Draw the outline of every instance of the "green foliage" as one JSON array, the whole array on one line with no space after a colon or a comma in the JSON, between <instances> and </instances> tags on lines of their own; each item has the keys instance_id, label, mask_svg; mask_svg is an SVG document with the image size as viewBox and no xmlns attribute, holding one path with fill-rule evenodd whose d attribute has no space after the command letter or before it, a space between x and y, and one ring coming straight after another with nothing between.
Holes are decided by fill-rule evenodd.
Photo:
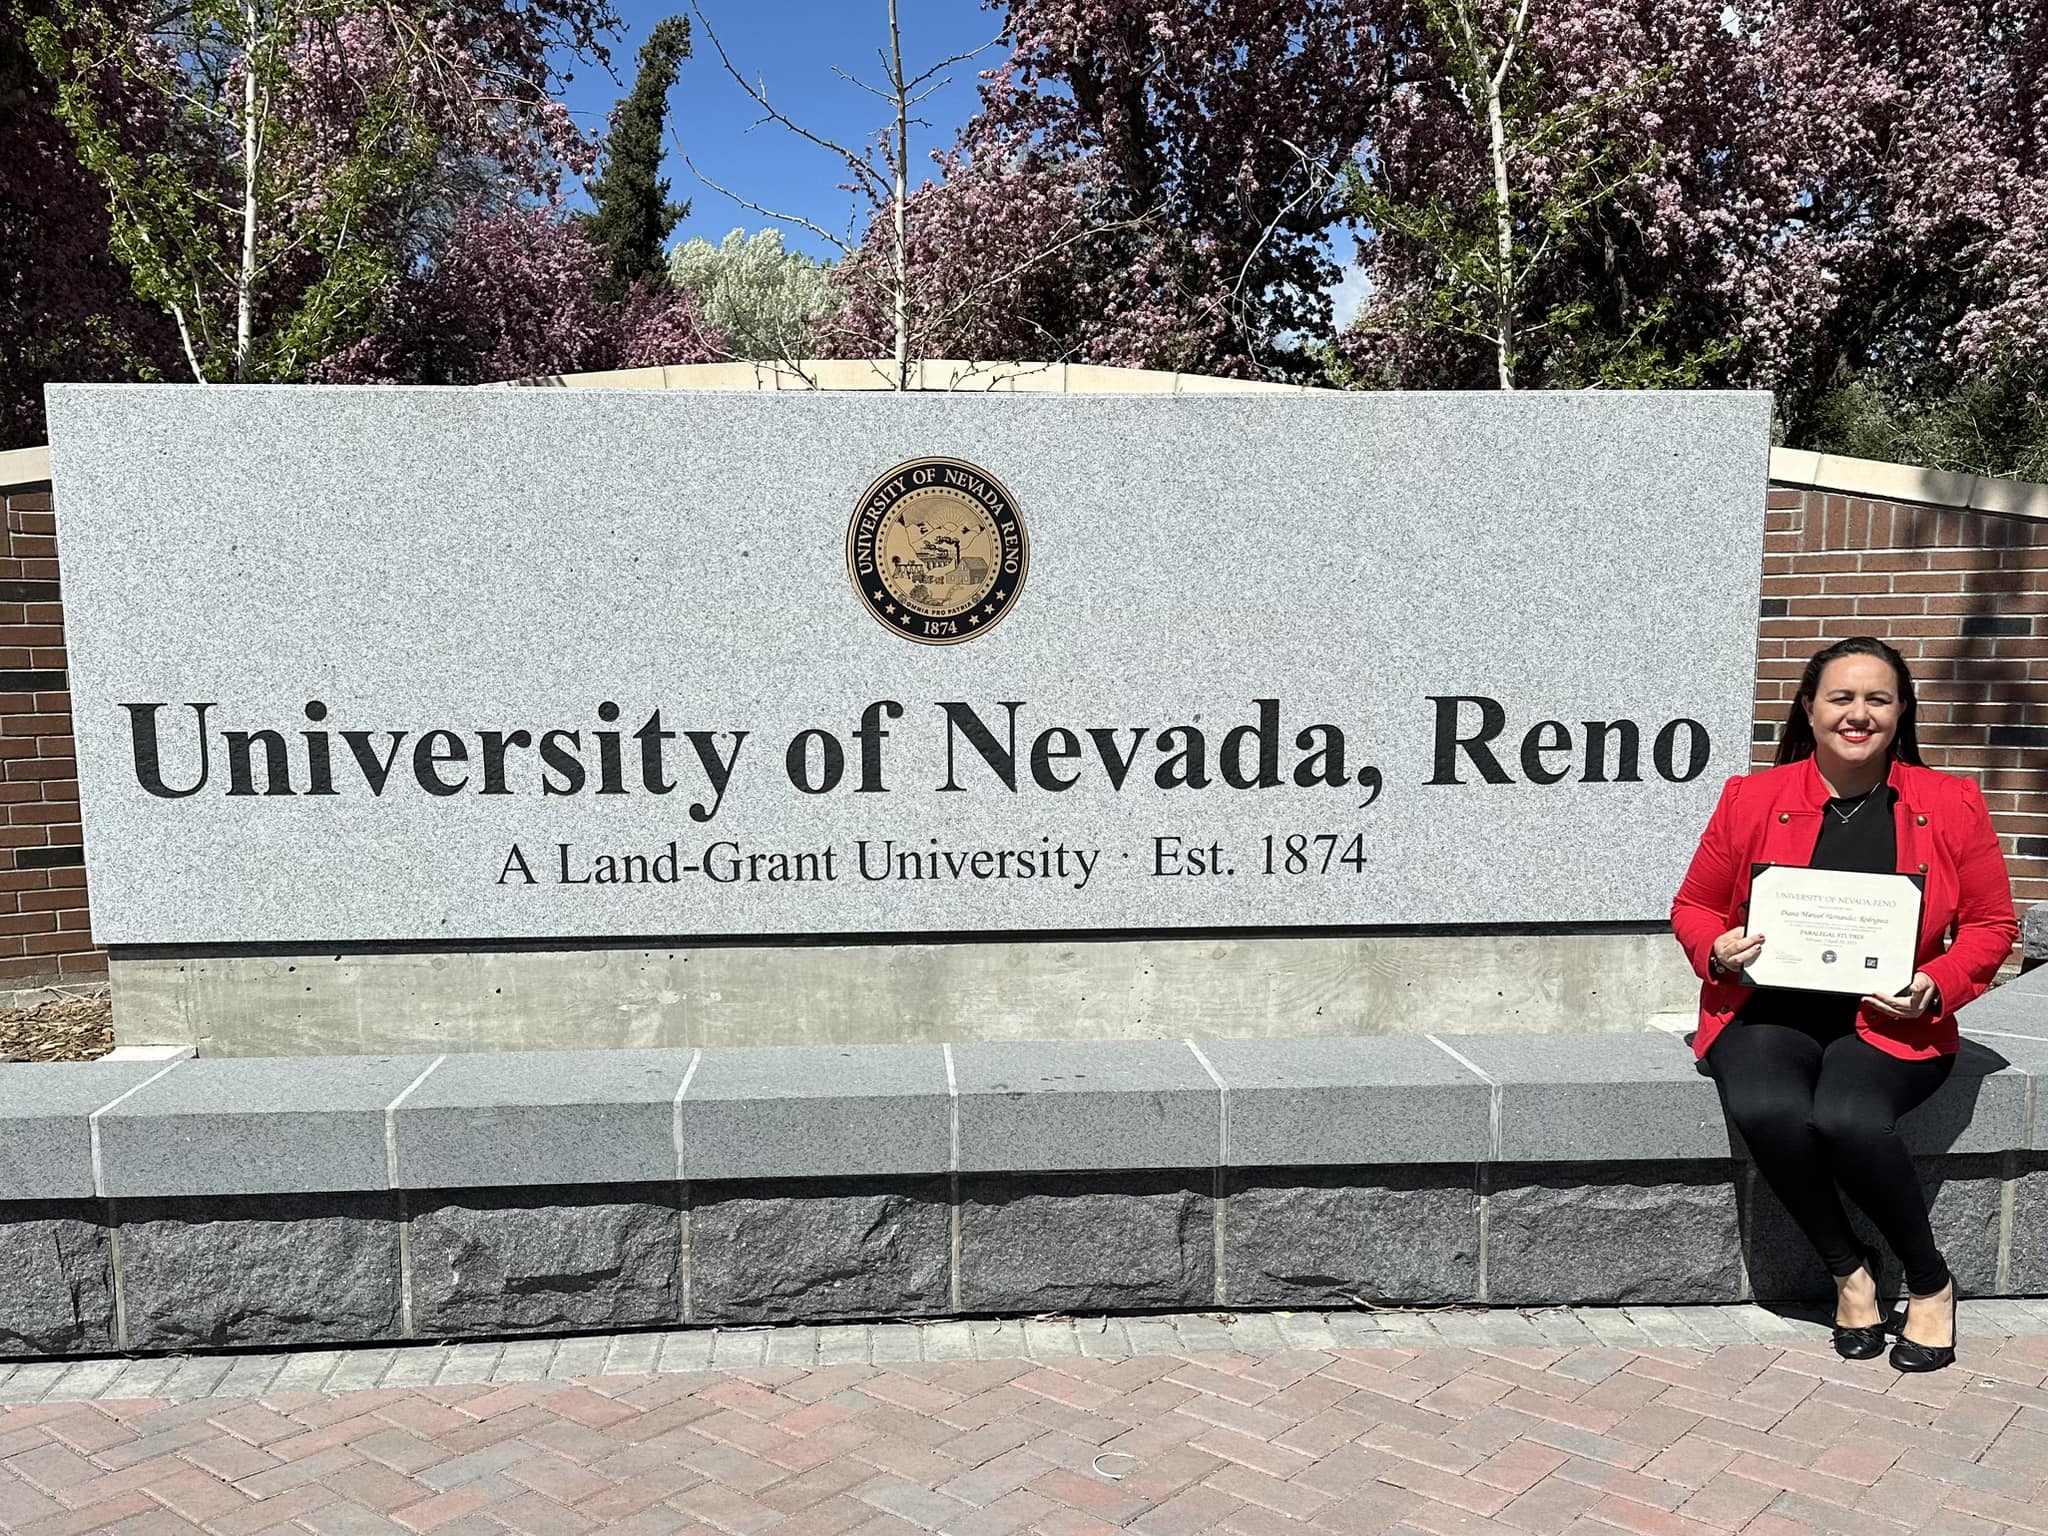
<instances>
[{"instance_id":1,"label":"green foliage","mask_svg":"<svg viewBox=\"0 0 2048 1536\"><path fill-rule=\"evenodd\" d=\"M1344 205L1396 262L1417 274L1375 317L1380 327L1412 338L1445 334L1474 361L1470 383L1481 382L1478 359L1487 355L1486 382L1550 388L1691 388L1705 384L1738 348L1729 338L1690 347L1680 343L1671 299L1619 303L1600 287L1597 257L1601 221L1623 192L1658 167L1659 150L1630 151L1595 127L1671 77L1669 66L1640 72L1623 88L1560 97L1544 76L1528 25L1529 7L1510 0L1422 0L1427 88L1444 94L1460 122L1472 174L1449 183L1394 187L1356 161L1346 168ZM1350 387L1393 385L1394 375L1371 380L1333 352L1332 376ZM1500 139L1498 181L1491 140L1497 114Z\"/></svg>"},{"instance_id":2,"label":"green foliage","mask_svg":"<svg viewBox=\"0 0 2048 1536\"><path fill-rule=\"evenodd\" d=\"M694 296L708 325L729 335L731 349L740 357L767 361L794 360L813 355L812 344L821 322L837 310L830 286L831 266L784 249L780 231L768 228L750 238L734 228L717 247L700 238L684 243L670 257L670 275L675 287Z\"/></svg>"},{"instance_id":3,"label":"green foliage","mask_svg":"<svg viewBox=\"0 0 2048 1536\"><path fill-rule=\"evenodd\" d=\"M602 291L605 298L617 301L637 282L655 290L666 286L669 270L663 254L667 237L689 206L668 201L669 182L660 176L668 94L677 81L681 61L691 55L689 18L675 15L657 24L641 50L634 87L619 107L615 123L605 143L605 169L586 184L596 210L586 222L586 233L602 255L606 274Z\"/></svg>"},{"instance_id":4,"label":"green foliage","mask_svg":"<svg viewBox=\"0 0 2048 1536\"><path fill-rule=\"evenodd\" d=\"M1717 338L1687 350L1664 339L1675 331L1675 301L1667 295L1637 307L1630 315L1610 319L1590 298L1576 298L1554 305L1543 319L1549 342L1541 357L1540 385L1547 388L1690 389L1718 387L1723 368L1740 350L1734 338Z\"/></svg>"},{"instance_id":5,"label":"green foliage","mask_svg":"<svg viewBox=\"0 0 2048 1536\"><path fill-rule=\"evenodd\" d=\"M200 0L162 12L144 29L88 0L58 0L54 15L32 19L27 41L39 67L57 88L57 115L73 137L80 161L107 189L111 250L130 272L136 295L175 318L193 377L213 382L294 380L336 345L354 340L372 323L374 302L392 278L399 253L377 235L376 214L392 188L408 186L433 165L439 144L410 111L401 71L360 80L349 151L336 158L307 118L277 110L296 85L301 40L340 20L348 0Z\"/></svg>"},{"instance_id":6,"label":"green foliage","mask_svg":"<svg viewBox=\"0 0 2048 1536\"><path fill-rule=\"evenodd\" d=\"M1790 446L1877 460L1915 464L1944 471L2048 481L2048 374L1988 373L1964 376L1940 393L1922 396L1885 374L1866 369L1826 392L1791 438Z\"/></svg>"}]
</instances>

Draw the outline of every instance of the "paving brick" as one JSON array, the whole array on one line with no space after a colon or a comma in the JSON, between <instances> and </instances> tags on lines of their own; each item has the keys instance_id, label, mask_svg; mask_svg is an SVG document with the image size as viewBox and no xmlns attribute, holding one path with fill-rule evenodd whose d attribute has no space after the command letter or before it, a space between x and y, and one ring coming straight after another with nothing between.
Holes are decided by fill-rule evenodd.
<instances>
[{"instance_id":1,"label":"paving brick","mask_svg":"<svg viewBox=\"0 0 2048 1536\"><path fill-rule=\"evenodd\" d=\"M1492 1516L1513 1500L1514 1492L1395 1456L1390 1456L1377 1475L1381 1481L1433 1500L1482 1516Z\"/></svg>"},{"instance_id":2,"label":"paving brick","mask_svg":"<svg viewBox=\"0 0 2048 1536\"><path fill-rule=\"evenodd\" d=\"M1129 1522L1127 1528L1141 1536L1189 1536L1212 1529L1223 1517L1242 1507L1245 1501L1206 1485L1197 1485L1144 1512Z\"/></svg>"},{"instance_id":3,"label":"paving brick","mask_svg":"<svg viewBox=\"0 0 2048 1536\"><path fill-rule=\"evenodd\" d=\"M1231 1429L1214 1427L1189 1442L1192 1448L1280 1477L1290 1477L1312 1463L1312 1457Z\"/></svg>"},{"instance_id":4,"label":"paving brick","mask_svg":"<svg viewBox=\"0 0 2048 1536\"><path fill-rule=\"evenodd\" d=\"M1546 1479L1503 1506L1494 1517L1503 1527L1527 1531L1542 1536L1552 1536L1569 1529L1606 1496L1598 1490L1567 1480L1553 1477Z\"/></svg>"},{"instance_id":5,"label":"paving brick","mask_svg":"<svg viewBox=\"0 0 2048 1536\"><path fill-rule=\"evenodd\" d=\"M1728 1475L1724 1472L1712 1477L1678 1507L1678 1513L1730 1531L1741 1529L1767 1509L1778 1496L1779 1491L1762 1484Z\"/></svg>"},{"instance_id":6,"label":"paving brick","mask_svg":"<svg viewBox=\"0 0 2048 1536\"><path fill-rule=\"evenodd\" d=\"M491 1502L488 1493L476 1487L460 1487L431 1496L396 1512L391 1518L409 1530L425 1533L440 1529L461 1516L475 1512Z\"/></svg>"},{"instance_id":7,"label":"paving brick","mask_svg":"<svg viewBox=\"0 0 2048 1536\"><path fill-rule=\"evenodd\" d=\"M1243 1465L1233 1464L1219 1469L1204 1479L1205 1485L1293 1520L1307 1520L1330 1503L1330 1496L1294 1481L1277 1478Z\"/></svg>"},{"instance_id":8,"label":"paving brick","mask_svg":"<svg viewBox=\"0 0 2048 1536\"><path fill-rule=\"evenodd\" d=\"M1468 1475L1473 1480L1517 1494L1524 1492L1545 1478L1569 1459L1567 1453L1534 1442L1516 1441L1504 1447L1473 1468Z\"/></svg>"},{"instance_id":9,"label":"paving brick","mask_svg":"<svg viewBox=\"0 0 2048 1536\"><path fill-rule=\"evenodd\" d=\"M274 1496L255 1500L234 1513L218 1517L209 1524L214 1536L247 1536L251 1533L272 1531L288 1527L288 1522L334 1506L338 1500L332 1492L315 1483L290 1489Z\"/></svg>"},{"instance_id":10,"label":"paving brick","mask_svg":"<svg viewBox=\"0 0 2048 1536\"><path fill-rule=\"evenodd\" d=\"M1595 1519L1641 1536L1720 1536L1720 1529L1713 1525L1681 1514L1610 1494L1593 1507L1590 1513Z\"/></svg>"},{"instance_id":11,"label":"paving brick","mask_svg":"<svg viewBox=\"0 0 2048 1536\"><path fill-rule=\"evenodd\" d=\"M679 1531L834 1536L942 1529L956 1536L1020 1533L1190 1532L1569 1536L1848 1533L1858 1536L2048 1536L2048 1332L1987 1348L1988 1368L1909 1379L1835 1360L1816 1326L1782 1343L1584 1345L1559 1313L1498 1331L1477 1312L1435 1328L1405 1316L1367 1336L1310 1318L1231 1323L1221 1317L1053 1328L1032 1360L1030 1329L959 1323L952 1356L825 1365L824 1330L730 1333L733 1368L669 1369L668 1344L709 1332L486 1346L494 1370L390 1384L409 1358L454 1359L452 1350L262 1357L259 1371L223 1357L159 1364L101 1361L96 1378L119 1390L215 1390L216 1398L22 1402L0 1407L0 1528L12 1531L209 1532L241 1536L286 1525L313 1536L432 1531L438 1536L576 1536L597 1526L661 1536ZM1741 1334L1722 1309L1677 1319L1700 1341ZM1217 1345L1196 1357L1141 1353L1150 1327L1157 1343ZM1631 1327L1671 1337L1670 1320L1646 1311ZM896 1328L869 1336L929 1342L930 1331ZM1060 1354L1066 1339L1118 1340ZM374 1373L385 1386L337 1391Z\"/></svg>"}]
</instances>

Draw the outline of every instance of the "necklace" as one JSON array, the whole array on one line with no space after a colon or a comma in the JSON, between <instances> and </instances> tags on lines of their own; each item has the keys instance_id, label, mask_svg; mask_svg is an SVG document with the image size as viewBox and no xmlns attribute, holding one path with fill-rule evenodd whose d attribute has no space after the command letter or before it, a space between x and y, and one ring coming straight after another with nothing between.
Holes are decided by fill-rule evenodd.
<instances>
[{"instance_id":1,"label":"necklace","mask_svg":"<svg viewBox=\"0 0 2048 1536\"><path fill-rule=\"evenodd\" d=\"M1855 808L1845 813L1831 800L1829 804L1829 809L1833 810L1840 820L1845 823L1854 817L1875 792L1877 785L1866 791L1856 799Z\"/></svg>"}]
</instances>

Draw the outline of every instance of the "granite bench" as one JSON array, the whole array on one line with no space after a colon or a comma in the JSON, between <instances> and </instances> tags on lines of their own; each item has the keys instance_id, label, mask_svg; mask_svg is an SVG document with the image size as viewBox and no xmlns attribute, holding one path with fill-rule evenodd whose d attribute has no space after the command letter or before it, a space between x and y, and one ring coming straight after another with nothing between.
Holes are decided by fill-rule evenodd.
<instances>
[{"instance_id":1,"label":"granite bench","mask_svg":"<svg viewBox=\"0 0 2048 1536\"><path fill-rule=\"evenodd\" d=\"M509 1335L695 1324L1212 1307L1312 1309L1383 1303L1524 1305L1802 1300L1826 1294L1827 1278L1753 1169L1679 1031L1621 1034L931 1045L144 1061L0 1066L0 1354L65 1354ZM1952 1266L1976 1296L2048 1293L2048 1045L2048 968L2012 980L1965 1011L1966 1053L1949 1085L1906 1126Z\"/></svg>"}]
</instances>

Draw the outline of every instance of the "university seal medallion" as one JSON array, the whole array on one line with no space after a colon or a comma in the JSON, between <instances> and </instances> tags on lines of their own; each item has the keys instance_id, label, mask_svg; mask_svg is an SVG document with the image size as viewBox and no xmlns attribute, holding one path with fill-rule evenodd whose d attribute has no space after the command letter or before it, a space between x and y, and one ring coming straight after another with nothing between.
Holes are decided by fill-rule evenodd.
<instances>
[{"instance_id":1,"label":"university seal medallion","mask_svg":"<svg viewBox=\"0 0 2048 1536\"><path fill-rule=\"evenodd\" d=\"M880 624L909 639L929 645L955 645L993 628L1011 609L1028 572L1029 542L1010 493L989 473L962 460L929 456L899 464L878 478L860 499L848 528L847 557L850 576L868 611Z\"/></svg>"}]
</instances>

